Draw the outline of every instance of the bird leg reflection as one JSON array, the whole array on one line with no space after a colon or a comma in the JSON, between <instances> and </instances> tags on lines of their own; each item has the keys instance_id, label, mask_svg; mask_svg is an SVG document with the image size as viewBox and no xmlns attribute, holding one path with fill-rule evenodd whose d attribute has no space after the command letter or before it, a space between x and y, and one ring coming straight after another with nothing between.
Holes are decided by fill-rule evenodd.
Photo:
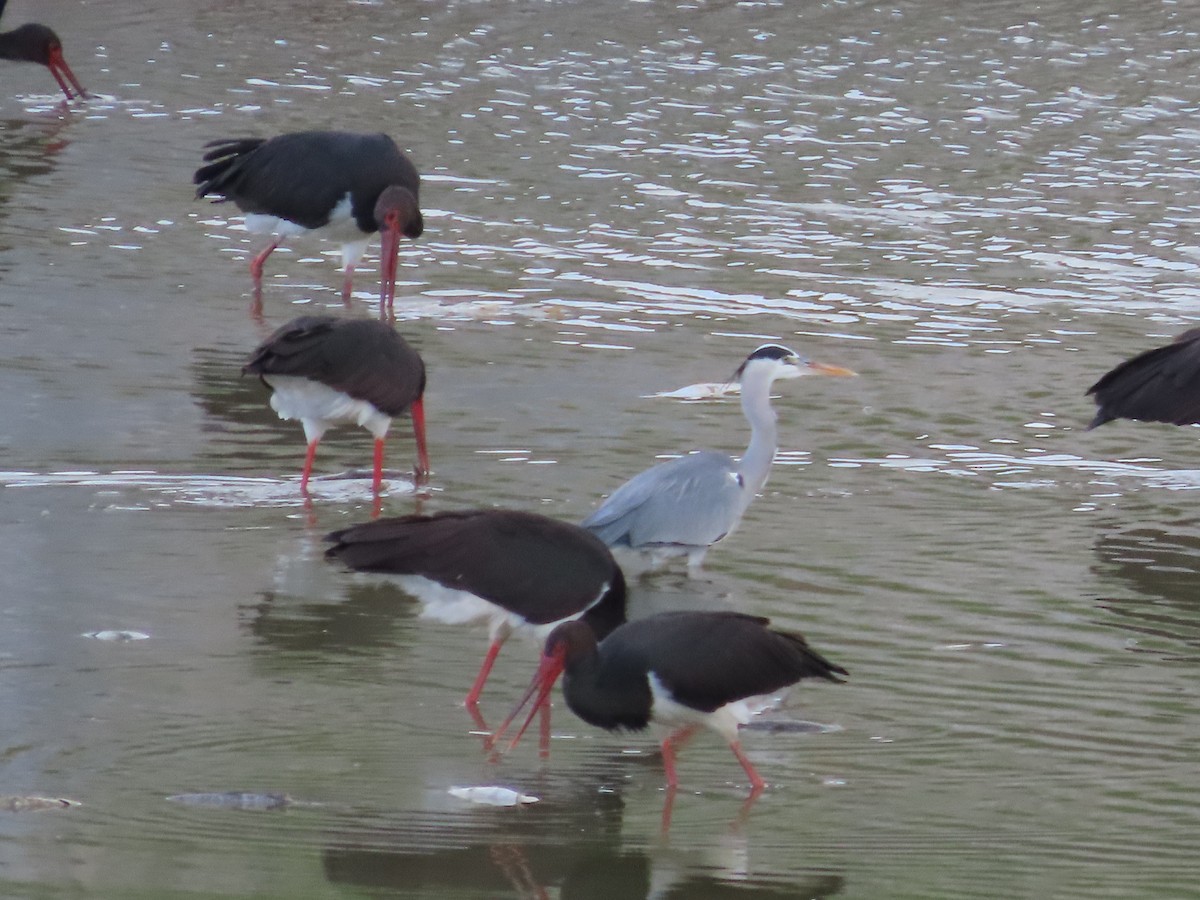
<instances>
[{"instance_id":1,"label":"bird leg reflection","mask_svg":"<svg viewBox=\"0 0 1200 900\"><path fill-rule=\"evenodd\" d=\"M261 282L255 282L252 290L251 301L249 311L251 318L257 325L262 326L266 325L263 309L263 304Z\"/></svg>"},{"instance_id":2,"label":"bird leg reflection","mask_svg":"<svg viewBox=\"0 0 1200 900\"><path fill-rule=\"evenodd\" d=\"M545 759L549 758L550 750L551 724L550 726L551 715L550 702L549 697L540 705L539 738L539 754L540 758Z\"/></svg>"},{"instance_id":3,"label":"bird leg reflection","mask_svg":"<svg viewBox=\"0 0 1200 900\"><path fill-rule=\"evenodd\" d=\"M758 799L764 791L764 785L752 786L750 793L743 802L736 817L730 822L729 829L731 833L738 834L746 826L751 812ZM668 839L673 816L673 809L678 787L669 784L665 789L664 802L660 823L660 839Z\"/></svg>"},{"instance_id":4,"label":"bird leg reflection","mask_svg":"<svg viewBox=\"0 0 1200 900\"><path fill-rule=\"evenodd\" d=\"M672 819L673 809L677 788L673 785L669 784L665 789L664 803L661 816L660 825L660 837L665 840L669 835Z\"/></svg>"},{"instance_id":5,"label":"bird leg reflection","mask_svg":"<svg viewBox=\"0 0 1200 900\"><path fill-rule=\"evenodd\" d=\"M730 826L731 831L738 832L746 825L751 811L757 800L764 790L764 786L759 785L757 786L752 786L750 793L743 802L738 814Z\"/></svg>"},{"instance_id":6,"label":"bird leg reflection","mask_svg":"<svg viewBox=\"0 0 1200 900\"><path fill-rule=\"evenodd\" d=\"M305 515L305 524L307 528L315 529L318 524L315 508L311 495L305 490L302 495L303 498L302 505Z\"/></svg>"},{"instance_id":7,"label":"bird leg reflection","mask_svg":"<svg viewBox=\"0 0 1200 900\"><path fill-rule=\"evenodd\" d=\"M519 897L537 900L548 900L549 896L545 888L537 883L521 847L511 844L497 844L489 848L489 855L492 860L508 879Z\"/></svg>"}]
</instances>

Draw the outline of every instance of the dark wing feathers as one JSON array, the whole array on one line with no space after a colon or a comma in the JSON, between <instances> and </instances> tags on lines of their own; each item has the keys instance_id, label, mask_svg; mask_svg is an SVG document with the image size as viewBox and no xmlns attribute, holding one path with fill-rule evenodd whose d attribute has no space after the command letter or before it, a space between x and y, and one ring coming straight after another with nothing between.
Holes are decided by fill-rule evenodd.
<instances>
[{"instance_id":1,"label":"dark wing feathers","mask_svg":"<svg viewBox=\"0 0 1200 900\"><path fill-rule=\"evenodd\" d=\"M224 194L232 175L231 169L237 170L238 158L245 156L266 142L261 138L238 138L236 139L220 139L206 143L205 148L211 148L203 155L203 160L209 164L198 169L193 176L193 183L198 185L196 197L198 199L210 194Z\"/></svg>"},{"instance_id":2,"label":"dark wing feathers","mask_svg":"<svg viewBox=\"0 0 1200 900\"><path fill-rule=\"evenodd\" d=\"M331 211L349 192L352 196L354 217L365 234L377 230L374 214L374 201L388 185L400 185L418 197L420 177L412 163L386 134L360 134L332 131L311 131L285 134L266 140L255 138L226 139L210 142L204 160L208 163L193 174L198 197L213 195L233 201L243 212L281 217L311 230L327 225Z\"/></svg>"},{"instance_id":3,"label":"dark wing feathers","mask_svg":"<svg viewBox=\"0 0 1200 900\"><path fill-rule=\"evenodd\" d=\"M621 656L627 656L629 663L652 671L677 701L708 713L728 703L779 690L804 678L818 677L839 683L848 672L811 649L801 635L768 628L768 619L738 613L685 611L661 614L626 624L601 644L601 654L612 654L614 666ZM702 659L706 664L698 667L695 660Z\"/></svg>"},{"instance_id":4,"label":"dark wing feathers","mask_svg":"<svg viewBox=\"0 0 1200 900\"><path fill-rule=\"evenodd\" d=\"M304 316L285 324L256 349L243 369L244 374L298 376L318 381L355 398L368 401L385 414L395 416L404 412L423 394L426 381L423 360L391 326L379 321L321 316Z\"/></svg>"},{"instance_id":5,"label":"dark wing feathers","mask_svg":"<svg viewBox=\"0 0 1200 900\"><path fill-rule=\"evenodd\" d=\"M1094 428L1116 418L1125 418L1182 425L1200 423L1200 329L1192 329L1183 333L1171 344L1151 349L1123 362L1105 375L1089 389L1088 394L1094 397L1099 409L1089 428Z\"/></svg>"},{"instance_id":6,"label":"dark wing feathers","mask_svg":"<svg viewBox=\"0 0 1200 900\"><path fill-rule=\"evenodd\" d=\"M333 533L327 538L335 543L325 554L361 571L421 575L447 587L464 590L518 614L535 624L544 624L576 615L599 599L603 585L624 590L620 572L607 549L596 538L576 526L531 513L503 510L477 510L383 519Z\"/></svg>"}]
</instances>

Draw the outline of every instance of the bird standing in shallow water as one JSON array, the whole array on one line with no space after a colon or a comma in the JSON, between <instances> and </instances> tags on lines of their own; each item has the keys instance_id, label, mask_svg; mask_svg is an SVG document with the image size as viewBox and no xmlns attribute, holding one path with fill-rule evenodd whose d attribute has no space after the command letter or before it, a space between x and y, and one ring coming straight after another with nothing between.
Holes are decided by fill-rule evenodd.
<instances>
[{"instance_id":1,"label":"bird standing in shallow water","mask_svg":"<svg viewBox=\"0 0 1200 900\"><path fill-rule=\"evenodd\" d=\"M509 746L516 745L537 709L545 703L557 677L565 672L563 690L567 704L584 722L610 730L641 731L653 722L669 730L661 745L667 786L676 787L675 748L703 726L724 737L749 778L755 793L766 785L740 747L737 729L753 716L757 699L791 686L803 678L817 677L839 683L848 672L811 649L801 635L768 628L768 619L737 613L684 611L663 613L626 623L600 641L584 622L559 625L546 640L540 665L524 697L496 733L497 741L533 696L535 707Z\"/></svg>"},{"instance_id":2,"label":"bird standing in shallow water","mask_svg":"<svg viewBox=\"0 0 1200 900\"><path fill-rule=\"evenodd\" d=\"M46 66L54 77L68 100L73 99L71 85L75 88L80 98L86 98L88 95L66 62L63 53L62 44L57 34L47 26L37 23L29 23L9 31L0 33L0 59L31 62ZM7 0L0 0L0 16L2 16Z\"/></svg>"},{"instance_id":3,"label":"bird standing in shallow water","mask_svg":"<svg viewBox=\"0 0 1200 900\"><path fill-rule=\"evenodd\" d=\"M473 711L502 645L513 632L532 631L542 636L560 622L575 619L584 621L591 632L603 636L625 621L626 585L621 571L605 545L580 527L533 513L500 509L480 509L384 519L334 532L327 537L334 544L325 554L355 570L393 575L402 588L425 604L425 616L451 624L485 622L489 630L490 646L464 704Z\"/></svg>"},{"instance_id":4,"label":"bird standing in shallow water","mask_svg":"<svg viewBox=\"0 0 1200 900\"><path fill-rule=\"evenodd\" d=\"M1173 343L1148 350L1120 364L1103 376L1087 392L1096 402L1098 410L1088 429L1092 429L1118 418L1124 418L1181 425L1200 423L1200 327L1181 333Z\"/></svg>"},{"instance_id":5,"label":"bird standing in shallow water","mask_svg":"<svg viewBox=\"0 0 1200 900\"><path fill-rule=\"evenodd\" d=\"M740 462L721 452L707 450L670 460L639 473L614 491L603 504L580 524L612 547L627 547L648 553L657 560L670 555L687 555L689 571L698 570L709 547L733 532L750 503L766 481L777 447L776 413L770 407L770 387L777 380L810 374L852 376L852 370L808 360L787 347L768 343L752 352L734 374L741 384L741 406L751 429L751 440Z\"/></svg>"},{"instance_id":6,"label":"bird standing in shallow water","mask_svg":"<svg viewBox=\"0 0 1200 900\"><path fill-rule=\"evenodd\" d=\"M389 324L365 319L343 319L326 316L304 316L285 324L256 349L241 372L258 375L272 391L271 406L283 419L300 419L308 442L300 488L305 495L319 440L330 426L339 422L355 423L369 430L375 438L373 485L377 508L382 480L383 447L393 417L411 412L417 448L416 478L421 478L430 472L425 435L423 396L426 383L424 363L419 356Z\"/></svg>"},{"instance_id":7,"label":"bird standing in shallow water","mask_svg":"<svg viewBox=\"0 0 1200 900\"><path fill-rule=\"evenodd\" d=\"M261 315L262 268L266 259L287 236L311 232L341 243L345 275L342 294L344 304L350 301L353 271L376 231L381 234L380 264L381 268L380 318L392 317L400 236L416 239L423 233L423 219L418 203L420 177L414 165L387 134L361 134L339 131L309 131L284 134L270 139L252 138L226 139L210 142L203 160L208 164L195 171L196 197L214 196L219 201L232 200L245 215L245 228L252 233L272 235L272 242L251 260L255 315Z\"/></svg>"}]
</instances>

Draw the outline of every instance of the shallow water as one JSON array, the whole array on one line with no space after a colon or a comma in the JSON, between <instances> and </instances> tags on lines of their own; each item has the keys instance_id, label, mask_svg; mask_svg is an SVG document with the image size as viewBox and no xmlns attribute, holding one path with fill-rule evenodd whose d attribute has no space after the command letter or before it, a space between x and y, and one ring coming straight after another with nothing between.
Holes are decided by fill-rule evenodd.
<instances>
[{"instance_id":1,"label":"shallow water","mask_svg":"<svg viewBox=\"0 0 1200 900\"><path fill-rule=\"evenodd\" d=\"M790 3L225 3L11 0L6 27L37 17L61 32L72 68L97 99L65 108L44 69L4 64L0 118L0 662L0 797L69 798L80 806L0 812L0 894L87 896L740 897L1187 896L1195 891L1195 677L1200 658L1198 463L1193 430L1119 422L1089 433L1087 387L1116 361L1165 340L1197 319L1196 25L1191 3L1085 4ZM268 262L264 326L249 317L249 240L229 207L193 201L189 181L206 139L322 126L391 132L422 169L426 235L403 248L398 326L427 359L432 494L416 500L405 477L414 453L406 422L389 442L389 512L505 504L578 520L623 479L661 456L704 445L738 452L747 437L735 397L692 401L652 395L725 379L758 342L777 339L862 376L779 383L782 450L765 493L695 582L673 572L636 583L633 609L736 608L772 616L852 672L848 685L803 685L777 720L816 724L749 731L744 743L771 787L747 810L741 770L715 737L688 746L666 836L660 763L649 738L601 734L557 708L550 761L526 746L491 764L461 703L483 649L484 635L427 621L399 590L323 563L321 535L370 514L368 439L335 431L322 446L311 511L298 498L301 430L274 418L261 387L237 371L265 330L307 310L340 309L336 246L296 241ZM532 672L533 646L512 644L484 695L484 717L502 717ZM449 795L450 787L493 783L542 798L525 808L481 807ZM377 269L369 259L354 282L364 312L377 294Z\"/></svg>"}]
</instances>

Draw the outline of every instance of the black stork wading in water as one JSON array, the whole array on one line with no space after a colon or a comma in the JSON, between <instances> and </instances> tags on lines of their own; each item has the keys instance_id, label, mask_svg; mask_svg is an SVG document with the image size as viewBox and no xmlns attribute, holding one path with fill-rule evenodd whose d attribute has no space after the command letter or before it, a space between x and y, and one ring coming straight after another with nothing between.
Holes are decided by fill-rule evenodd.
<instances>
[{"instance_id":1,"label":"black stork wading in water","mask_svg":"<svg viewBox=\"0 0 1200 900\"><path fill-rule=\"evenodd\" d=\"M641 731L652 723L667 730L661 746L668 789L676 788L675 749L703 726L724 737L749 778L754 796L766 786L740 746L737 730L776 693L807 677L839 682L849 672L815 652L801 635L769 628L769 619L734 612L681 611L662 613L623 624L601 640L583 621L560 625L547 637L540 665L527 692L494 736L498 740L534 695L535 710L546 702L556 679L564 672L563 691L568 707L587 723L609 730ZM533 710L509 745L514 747L533 718Z\"/></svg>"},{"instance_id":2,"label":"black stork wading in water","mask_svg":"<svg viewBox=\"0 0 1200 900\"><path fill-rule=\"evenodd\" d=\"M0 32L0 59L37 63L46 66L54 77L68 100L73 100L72 85L80 98L86 98L88 95L66 62L63 53L62 44L57 34L47 26L37 23L28 23L10 31ZM0 17L2 17L7 0L0 0Z\"/></svg>"},{"instance_id":3,"label":"black stork wading in water","mask_svg":"<svg viewBox=\"0 0 1200 900\"><path fill-rule=\"evenodd\" d=\"M353 270L376 231L381 235L380 264L381 268L380 317L392 317L400 236L416 239L423 233L423 219L418 205L419 175L414 165L387 134L362 134L339 131L308 131L280 135L271 139L251 138L224 139L210 142L203 158L207 164L195 171L196 197L214 196L217 202L230 199L243 212L248 232L271 235L271 243L253 258L250 266L254 284L254 313L261 316L262 269L266 259L286 237L310 232L341 243L345 274L342 297L347 306L350 300Z\"/></svg>"},{"instance_id":4,"label":"black stork wading in water","mask_svg":"<svg viewBox=\"0 0 1200 900\"><path fill-rule=\"evenodd\" d=\"M465 703L479 727L487 728L476 710L480 695L503 644L512 633L531 633L540 638L563 621L580 620L588 632L604 636L626 620L626 584L621 570L603 543L576 525L532 513L501 509L481 509L383 519L331 533L327 558L338 560L353 570L393 575L400 587L423 603L425 616L450 624L487 624L490 644ZM548 745L549 704L543 707L543 746Z\"/></svg>"},{"instance_id":5,"label":"black stork wading in water","mask_svg":"<svg viewBox=\"0 0 1200 900\"><path fill-rule=\"evenodd\" d=\"M1094 398L1098 408L1089 430L1119 418L1184 425L1200 423L1200 327L1181 333L1173 343L1148 350L1116 366L1093 385L1087 393Z\"/></svg>"},{"instance_id":6,"label":"black stork wading in water","mask_svg":"<svg viewBox=\"0 0 1200 900\"><path fill-rule=\"evenodd\" d=\"M355 423L367 429L375 438L373 480L376 515L380 505L384 442L393 418L407 412L411 414L417 447L416 480L429 474L423 398L426 383L425 366L419 354L387 323L372 320L305 315L282 326L255 350L241 372L257 375L273 392L269 403L281 418L301 420L308 444L300 485L306 497L317 446L325 431L335 423Z\"/></svg>"}]
</instances>

